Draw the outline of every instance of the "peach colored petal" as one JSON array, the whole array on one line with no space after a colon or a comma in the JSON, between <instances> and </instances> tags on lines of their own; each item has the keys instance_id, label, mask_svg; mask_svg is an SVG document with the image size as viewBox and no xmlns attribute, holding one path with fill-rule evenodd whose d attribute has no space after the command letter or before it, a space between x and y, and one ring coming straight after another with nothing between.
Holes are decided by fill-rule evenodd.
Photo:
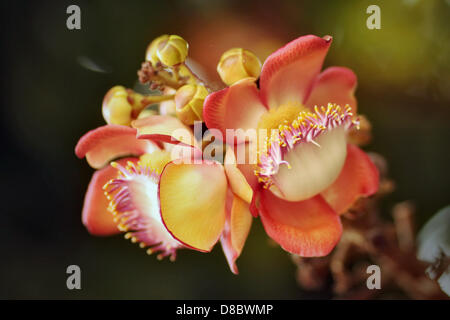
<instances>
[{"instance_id":1,"label":"peach colored petal","mask_svg":"<svg viewBox=\"0 0 450 320\"><path fill-rule=\"evenodd\" d=\"M251 187L247 181L244 175L238 168L236 164L236 159L232 148L228 145L227 149L224 162L224 166L225 170L231 190L237 195L248 203L250 203L253 195L253 192Z\"/></svg>"},{"instance_id":2,"label":"peach colored petal","mask_svg":"<svg viewBox=\"0 0 450 320\"><path fill-rule=\"evenodd\" d=\"M158 149L157 145L151 141L140 140L136 139L136 129L119 125L106 125L90 131L80 138L76 146L75 151L76 155L80 158L86 157L86 159L90 166L96 169L102 168L112 160L120 157L132 155L137 156L142 154L151 152Z\"/></svg>"},{"instance_id":3,"label":"peach colored petal","mask_svg":"<svg viewBox=\"0 0 450 320\"><path fill-rule=\"evenodd\" d=\"M281 245L283 249L291 253L306 257L315 257L324 256L330 253L340 239L342 232L342 226L338 215L320 195L314 197L307 200L296 202L291 202L283 200L277 197L268 190L264 189L261 191L260 206L260 216L264 227L268 235L274 240Z\"/></svg>"},{"instance_id":4,"label":"peach colored petal","mask_svg":"<svg viewBox=\"0 0 450 320\"><path fill-rule=\"evenodd\" d=\"M210 94L206 98L204 103L203 116L205 122L208 128L213 129L217 129L221 131L224 139L226 139L226 129L239 129L243 131L236 133L237 141L240 142L250 139L245 137L245 131L249 129L256 129L260 116L267 111L266 107L261 103L254 79L248 78L242 80L227 88Z\"/></svg>"},{"instance_id":5,"label":"peach colored petal","mask_svg":"<svg viewBox=\"0 0 450 320\"><path fill-rule=\"evenodd\" d=\"M82 221L83 223L91 234L99 236L107 236L120 233L116 223L114 221L112 213L108 211L109 201L104 193L103 186L112 179L116 178L118 173L116 169L111 166L108 166L99 170L94 173L90 182L85 196L82 214ZM125 165L128 161L137 162L138 158L128 158L117 161L119 163Z\"/></svg>"},{"instance_id":6,"label":"peach colored petal","mask_svg":"<svg viewBox=\"0 0 450 320\"><path fill-rule=\"evenodd\" d=\"M182 164L175 162L171 162L166 165L161 175L159 186L159 196L161 215L164 224L173 237L190 248L205 252L210 251L221 235L225 222L225 200L227 189L227 179L223 168L221 164L209 161L204 161L200 164Z\"/></svg>"},{"instance_id":7,"label":"peach colored petal","mask_svg":"<svg viewBox=\"0 0 450 320\"><path fill-rule=\"evenodd\" d=\"M342 170L336 181L321 194L329 204L333 207L335 211L341 214L347 211L356 200L361 197L366 197L372 195L378 190L379 182L379 174L377 169L368 156L360 148L350 144L347 147L347 156Z\"/></svg>"},{"instance_id":8,"label":"peach colored petal","mask_svg":"<svg viewBox=\"0 0 450 320\"><path fill-rule=\"evenodd\" d=\"M222 247L230 268L234 274L238 274L238 270L236 264L236 259L240 256L251 227L252 221L252 217L249 209L249 205L239 197L232 194L229 200L231 208L227 208L227 216L223 233L222 232L221 241Z\"/></svg>"},{"instance_id":9,"label":"peach colored petal","mask_svg":"<svg viewBox=\"0 0 450 320\"><path fill-rule=\"evenodd\" d=\"M348 104L352 109L353 114L356 114L357 110L357 102L354 94L357 84L357 78L353 71L347 68L341 67L331 67L326 69L320 74L319 74L314 83L311 93L307 99L306 106L312 109L316 106L326 106L330 103L334 103L343 107Z\"/></svg>"},{"instance_id":10,"label":"peach colored petal","mask_svg":"<svg viewBox=\"0 0 450 320\"><path fill-rule=\"evenodd\" d=\"M156 115L136 120L132 122L132 127L136 128L138 132L137 137L140 139L151 139L151 140L174 144L182 144L190 146L195 146L195 140L191 129L184 125L181 121L174 117L166 115Z\"/></svg>"},{"instance_id":11,"label":"peach colored petal","mask_svg":"<svg viewBox=\"0 0 450 320\"><path fill-rule=\"evenodd\" d=\"M273 108L290 103L303 103L310 92L314 79L320 72L323 62L332 40L330 36L322 38L312 35L306 35L298 38L290 42L269 56L263 65L260 80L261 96L264 103L271 108Z\"/></svg>"}]
</instances>

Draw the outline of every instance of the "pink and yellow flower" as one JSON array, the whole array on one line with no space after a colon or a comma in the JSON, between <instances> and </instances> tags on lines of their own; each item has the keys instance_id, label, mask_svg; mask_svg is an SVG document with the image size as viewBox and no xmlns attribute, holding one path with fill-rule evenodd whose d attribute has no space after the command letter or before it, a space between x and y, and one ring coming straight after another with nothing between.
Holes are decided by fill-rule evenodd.
<instances>
[{"instance_id":1,"label":"pink and yellow flower","mask_svg":"<svg viewBox=\"0 0 450 320\"><path fill-rule=\"evenodd\" d=\"M210 94L205 100L203 117L208 128L218 128L225 137L227 129L242 129L236 135L237 141L236 150L258 150L258 160L256 165L248 163L238 165L254 191L252 213L260 216L266 232L287 251L307 257L328 255L340 238L342 230L339 214L343 213L360 197L373 195L378 187L378 172L368 156L356 146L347 143L347 132L354 126L358 126L358 119L354 117L358 108L354 93L356 86L356 76L351 70L341 67L330 67L321 72L323 62L332 41L330 36L322 38L311 35L301 37L289 43L268 57L262 67L259 85L254 78L245 78L222 90ZM257 138L246 135L246 130L257 130Z\"/></svg>"},{"instance_id":2,"label":"pink and yellow flower","mask_svg":"<svg viewBox=\"0 0 450 320\"><path fill-rule=\"evenodd\" d=\"M233 173L233 168L225 169L222 164L202 158L201 150L197 149L195 140L191 130L174 117L157 115L153 115L132 122L135 128L118 125L105 125L89 132L80 139L76 147L76 153L79 158L85 157L90 165L98 170L94 173L86 194L82 216L83 222L91 234L105 236L125 232L125 237L147 249L148 254L159 252L158 260L170 255L171 260L175 260L177 249L189 248L208 253L219 239L231 269L234 273L238 272L235 262L242 250L251 225L252 219L249 209L249 197L246 202L238 195L242 193L242 185L249 187L244 179L233 178L234 184L229 184L226 171ZM186 134L182 137L172 136L177 129ZM172 160L174 154L180 154L180 159ZM174 148L179 148L181 152L174 152Z\"/></svg>"}]
</instances>

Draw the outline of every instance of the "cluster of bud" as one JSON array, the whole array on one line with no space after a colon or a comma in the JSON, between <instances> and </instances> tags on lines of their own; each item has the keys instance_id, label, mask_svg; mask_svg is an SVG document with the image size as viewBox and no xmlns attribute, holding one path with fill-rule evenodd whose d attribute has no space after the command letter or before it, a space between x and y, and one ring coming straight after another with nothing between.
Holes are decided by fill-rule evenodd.
<instances>
[{"instance_id":1,"label":"cluster of bud","mask_svg":"<svg viewBox=\"0 0 450 320\"><path fill-rule=\"evenodd\" d=\"M195 121L203 121L203 103L210 90L192 71L185 62L187 58L189 45L184 39L176 35L162 35L153 40L146 49L145 61L138 73L141 82L150 84L150 89L162 91L164 97L170 93L175 96L161 103L159 110L161 114L173 115L178 117L185 125L193 125ZM257 80L261 71L261 61L251 52L241 48L233 48L223 54L217 67L218 72L225 85L231 85L242 79L251 77ZM117 101L113 101L115 114L111 110L107 110L105 118L112 122L124 124L129 123L133 117L132 112L137 108L130 103L126 104L127 99L117 91ZM153 114L149 110L139 117Z\"/></svg>"}]
</instances>

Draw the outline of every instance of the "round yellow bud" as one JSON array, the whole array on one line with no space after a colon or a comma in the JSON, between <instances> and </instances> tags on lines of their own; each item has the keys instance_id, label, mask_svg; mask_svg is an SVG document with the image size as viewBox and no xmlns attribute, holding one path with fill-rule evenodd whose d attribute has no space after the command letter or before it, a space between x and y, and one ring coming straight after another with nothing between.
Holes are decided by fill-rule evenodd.
<instances>
[{"instance_id":1,"label":"round yellow bud","mask_svg":"<svg viewBox=\"0 0 450 320\"><path fill-rule=\"evenodd\" d=\"M198 85L188 84L178 89L175 95L176 112L177 116L184 124L189 125L194 124L194 121L203 121L203 106L204 100L209 93L203 85Z\"/></svg>"},{"instance_id":2,"label":"round yellow bud","mask_svg":"<svg viewBox=\"0 0 450 320\"><path fill-rule=\"evenodd\" d=\"M184 39L179 36L175 35L170 35L167 39L161 40L157 45L156 53L158 58L160 62L166 66L170 67L181 63L185 61L187 57L188 53L188 43Z\"/></svg>"},{"instance_id":3,"label":"round yellow bud","mask_svg":"<svg viewBox=\"0 0 450 320\"><path fill-rule=\"evenodd\" d=\"M169 35L161 35L153 40L148 46L146 50L146 55L145 57L146 61L150 61L154 66L158 61L159 63L159 59L157 55L157 50L160 44L167 41L169 39Z\"/></svg>"},{"instance_id":4,"label":"round yellow bud","mask_svg":"<svg viewBox=\"0 0 450 320\"><path fill-rule=\"evenodd\" d=\"M251 52L247 50L240 48L234 48L223 53L217 66L217 70L223 82L227 85L231 85L236 82L242 79L250 77L257 78L259 77L261 70L261 63L257 56Z\"/></svg>"},{"instance_id":5,"label":"round yellow bud","mask_svg":"<svg viewBox=\"0 0 450 320\"><path fill-rule=\"evenodd\" d=\"M108 91L105 96L103 100L102 107L102 113L105 120L108 124L130 125L132 119L131 118L132 109L133 109L128 97L128 93L126 88L122 86L115 86Z\"/></svg>"}]
</instances>

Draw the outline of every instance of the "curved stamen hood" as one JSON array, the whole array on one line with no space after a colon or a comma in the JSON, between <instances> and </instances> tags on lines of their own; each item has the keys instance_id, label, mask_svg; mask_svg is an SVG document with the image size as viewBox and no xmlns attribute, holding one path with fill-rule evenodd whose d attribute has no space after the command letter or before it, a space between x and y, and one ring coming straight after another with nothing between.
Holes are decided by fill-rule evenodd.
<instances>
[{"instance_id":1,"label":"curved stamen hood","mask_svg":"<svg viewBox=\"0 0 450 320\"><path fill-rule=\"evenodd\" d=\"M297 118L289 124L283 124L279 126L278 130L272 131L272 136L268 138L259 155L258 168L254 171L259 180L264 183L265 188L269 188L278 196L290 201L301 201L317 194L333 183L341 171L346 155L346 131L352 127L358 125L358 121L353 119L351 109L348 105L343 108L335 104L329 103L327 107L315 107L314 112L302 111Z\"/></svg>"},{"instance_id":2,"label":"curved stamen hood","mask_svg":"<svg viewBox=\"0 0 450 320\"><path fill-rule=\"evenodd\" d=\"M110 201L108 210L112 212L121 231L131 231L125 234L125 238L129 239L133 242L139 242L142 248L150 247L147 251L148 254L159 251L158 259L168 256L174 261L176 254L176 250L184 246L173 238L163 225L160 215L158 196L157 194L160 175L153 171L149 168L141 164L135 165L130 161L126 168L116 163L110 164L119 170L119 178L110 180L104 187L105 193Z\"/></svg>"}]
</instances>

